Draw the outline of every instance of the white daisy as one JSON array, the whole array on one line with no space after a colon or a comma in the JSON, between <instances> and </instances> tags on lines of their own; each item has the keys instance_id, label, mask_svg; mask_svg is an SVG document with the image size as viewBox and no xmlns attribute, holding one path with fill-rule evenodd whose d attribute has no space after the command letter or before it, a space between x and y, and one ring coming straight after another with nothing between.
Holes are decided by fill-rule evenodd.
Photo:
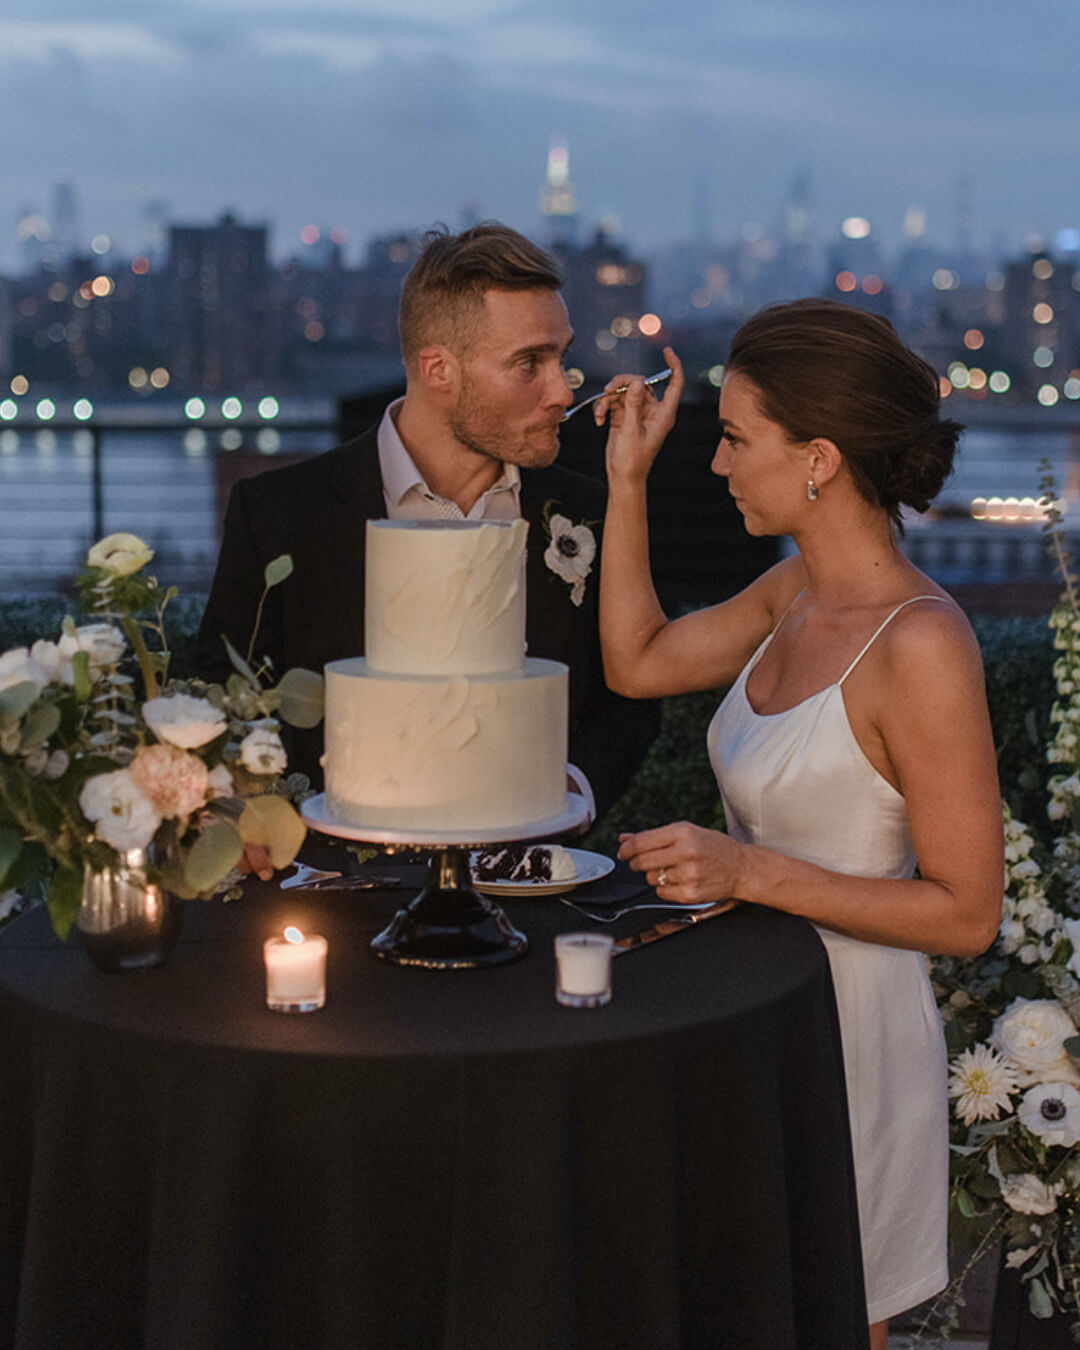
<instances>
[{"instance_id":1,"label":"white daisy","mask_svg":"<svg viewBox=\"0 0 1080 1350\"><path fill-rule=\"evenodd\" d=\"M1002 1107L1009 1108L1011 1095L1020 1089L1013 1069L991 1048L983 1043L963 1052L954 1059L949 1079L949 1096L956 1098L956 1111L965 1125L970 1125L980 1119L997 1119Z\"/></svg>"}]
</instances>

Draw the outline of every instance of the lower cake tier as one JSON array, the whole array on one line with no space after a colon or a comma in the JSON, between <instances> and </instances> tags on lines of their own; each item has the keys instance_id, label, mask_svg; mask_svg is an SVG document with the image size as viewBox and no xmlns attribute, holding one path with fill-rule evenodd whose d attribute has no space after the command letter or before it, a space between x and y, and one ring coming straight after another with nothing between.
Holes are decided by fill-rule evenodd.
<instances>
[{"instance_id":1,"label":"lower cake tier","mask_svg":"<svg viewBox=\"0 0 1080 1350\"><path fill-rule=\"evenodd\" d=\"M568 671L561 663L529 658L519 670L507 673L446 679L373 672L363 658L330 662L325 668L326 679L324 776L326 808L333 817L348 824L407 829L466 830L482 839L485 828L497 829L560 815L566 802Z\"/></svg>"}]
</instances>

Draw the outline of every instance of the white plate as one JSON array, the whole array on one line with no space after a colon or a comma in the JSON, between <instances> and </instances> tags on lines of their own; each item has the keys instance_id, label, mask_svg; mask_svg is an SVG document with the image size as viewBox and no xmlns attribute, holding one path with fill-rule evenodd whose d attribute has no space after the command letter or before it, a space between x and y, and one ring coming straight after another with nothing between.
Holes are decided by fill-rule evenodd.
<instances>
[{"instance_id":1,"label":"white plate","mask_svg":"<svg viewBox=\"0 0 1080 1350\"><path fill-rule=\"evenodd\" d=\"M614 860L604 855L585 850L569 848L567 852L575 863L576 875L571 878L552 880L512 881L506 880L484 881L472 880L475 891L492 896L543 896L564 893L584 884L597 880L611 872L615 865Z\"/></svg>"}]
</instances>

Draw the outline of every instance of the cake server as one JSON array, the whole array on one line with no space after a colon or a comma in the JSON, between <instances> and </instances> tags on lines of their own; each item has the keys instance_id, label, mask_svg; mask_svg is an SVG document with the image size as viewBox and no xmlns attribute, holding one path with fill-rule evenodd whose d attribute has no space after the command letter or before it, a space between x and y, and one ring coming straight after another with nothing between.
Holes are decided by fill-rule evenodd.
<instances>
[{"instance_id":1,"label":"cake server","mask_svg":"<svg viewBox=\"0 0 1080 1350\"><path fill-rule=\"evenodd\" d=\"M582 409L592 404L605 396L612 396L626 393L630 385L625 385L610 391L604 390L586 399L572 407L564 413L562 421L566 420ZM673 374L671 367L644 379L643 383L648 386L662 382Z\"/></svg>"},{"instance_id":2,"label":"cake server","mask_svg":"<svg viewBox=\"0 0 1080 1350\"><path fill-rule=\"evenodd\" d=\"M639 932L616 940L613 949L614 956L629 952L674 934L705 920L728 911L738 902L734 900L725 900L709 906L704 909L697 909L680 917L672 917Z\"/></svg>"}]
</instances>

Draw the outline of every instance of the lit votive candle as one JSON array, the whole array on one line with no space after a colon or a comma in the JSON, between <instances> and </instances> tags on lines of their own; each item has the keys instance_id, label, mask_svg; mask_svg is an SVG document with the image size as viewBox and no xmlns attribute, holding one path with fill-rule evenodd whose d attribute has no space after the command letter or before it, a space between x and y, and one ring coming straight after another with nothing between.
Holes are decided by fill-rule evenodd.
<instances>
[{"instance_id":1,"label":"lit votive candle","mask_svg":"<svg viewBox=\"0 0 1080 1350\"><path fill-rule=\"evenodd\" d=\"M557 971L556 1000L563 1005L580 1008L600 1006L611 1000L611 965L614 942L609 935L586 932L573 932L557 935L554 942Z\"/></svg>"},{"instance_id":2,"label":"lit votive candle","mask_svg":"<svg viewBox=\"0 0 1080 1350\"><path fill-rule=\"evenodd\" d=\"M308 1012L321 1008L325 1002L325 972L328 943L325 937L315 934L306 936L294 927L287 927L282 937L266 939L264 946L267 988L267 1007L278 1012Z\"/></svg>"}]
</instances>

